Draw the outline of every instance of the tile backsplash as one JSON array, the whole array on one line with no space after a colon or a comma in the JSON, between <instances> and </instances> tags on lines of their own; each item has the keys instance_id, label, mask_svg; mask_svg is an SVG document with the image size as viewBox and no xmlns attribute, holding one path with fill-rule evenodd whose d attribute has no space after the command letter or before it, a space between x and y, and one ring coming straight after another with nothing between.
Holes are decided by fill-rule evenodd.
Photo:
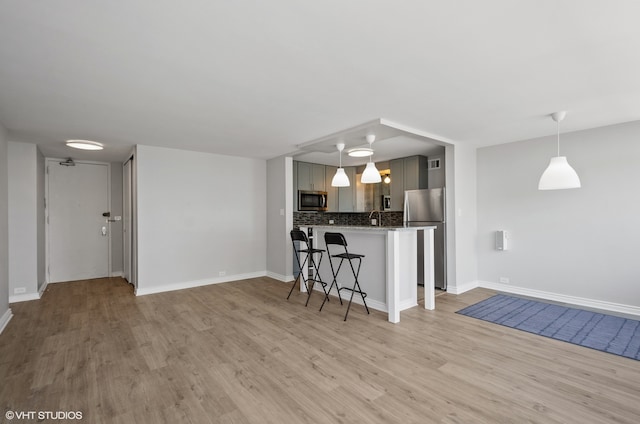
<instances>
[{"instance_id":1,"label":"tile backsplash","mask_svg":"<svg viewBox=\"0 0 640 424\"><path fill-rule=\"evenodd\" d=\"M346 213L324 212L293 212L293 222L294 228L307 225L328 225L330 220L334 220L334 225L352 225L365 226L370 225L369 213ZM381 226L401 226L403 223L403 212L381 212ZM371 218L379 218L376 212Z\"/></svg>"}]
</instances>

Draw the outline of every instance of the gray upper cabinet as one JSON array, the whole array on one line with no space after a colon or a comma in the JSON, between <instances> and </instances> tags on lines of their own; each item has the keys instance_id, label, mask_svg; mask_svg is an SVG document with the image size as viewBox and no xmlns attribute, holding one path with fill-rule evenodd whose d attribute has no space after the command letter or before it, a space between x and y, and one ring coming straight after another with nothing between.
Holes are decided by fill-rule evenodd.
<instances>
[{"instance_id":1,"label":"gray upper cabinet","mask_svg":"<svg viewBox=\"0 0 640 424\"><path fill-rule=\"evenodd\" d=\"M358 212L357 191L357 167L343 167L350 181L350 186L337 188L330 185L338 167L333 166L316 164L306 162L294 161L293 165L294 197L294 211L298 209L298 190L327 191L328 212ZM407 190L428 188L428 159L424 156L412 156L389 161L391 180L389 191L391 198L391 211L403 211L404 191ZM360 205L368 211L373 208L379 208L381 189L373 200L373 205ZM373 187L364 187L370 189Z\"/></svg>"},{"instance_id":2,"label":"gray upper cabinet","mask_svg":"<svg viewBox=\"0 0 640 424\"><path fill-rule=\"evenodd\" d=\"M315 164L304 162L297 162L297 174L298 190L325 191L326 186L325 181L325 165Z\"/></svg>"},{"instance_id":3,"label":"gray upper cabinet","mask_svg":"<svg viewBox=\"0 0 640 424\"><path fill-rule=\"evenodd\" d=\"M391 207L391 211L403 211L404 191L404 158L399 159L391 160L390 165L391 181L390 185Z\"/></svg>"},{"instance_id":4,"label":"gray upper cabinet","mask_svg":"<svg viewBox=\"0 0 640 424\"><path fill-rule=\"evenodd\" d=\"M428 159L424 156L411 156L390 161L391 183L390 182L391 208L392 211L403 211L404 194L404 190L424 189L428 188Z\"/></svg>"},{"instance_id":5,"label":"gray upper cabinet","mask_svg":"<svg viewBox=\"0 0 640 424\"><path fill-rule=\"evenodd\" d=\"M348 176L350 182L350 186L346 187L339 187L339 192L338 212L354 212L356 203L356 167L344 167L346 175Z\"/></svg>"},{"instance_id":6,"label":"gray upper cabinet","mask_svg":"<svg viewBox=\"0 0 640 424\"><path fill-rule=\"evenodd\" d=\"M323 165L297 161L293 161L293 181L294 185L293 194L293 198L294 211L298 211L298 190L317 191L328 191L325 189L331 188L331 179L335 173L335 169L326 170L327 166ZM335 194L328 193L328 203L329 211L337 211L337 205L338 193L336 189Z\"/></svg>"},{"instance_id":7,"label":"gray upper cabinet","mask_svg":"<svg viewBox=\"0 0 640 424\"><path fill-rule=\"evenodd\" d=\"M312 190L317 191L326 191L326 165L312 164L312 175L311 179L312 185Z\"/></svg>"},{"instance_id":8,"label":"gray upper cabinet","mask_svg":"<svg viewBox=\"0 0 640 424\"><path fill-rule=\"evenodd\" d=\"M312 190L312 184L311 180L312 176L312 164L304 162L297 162L297 176L298 190Z\"/></svg>"},{"instance_id":9,"label":"gray upper cabinet","mask_svg":"<svg viewBox=\"0 0 640 424\"><path fill-rule=\"evenodd\" d=\"M338 198L339 188L330 185L338 167L327 165L325 169L325 185L327 193L327 212L339 212L338 203Z\"/></svg>"},{"instance_id":10,"label":"gray upper cabinet","mask_svg":"<svg viewBox=\"0 0 640 424\"><path fill-rule=\"evenodd\" d=\"M404 190L424 189L428 188L428 159L424 156L412 156L410 157L404 158Z\"/></svg>"}]
</instances>

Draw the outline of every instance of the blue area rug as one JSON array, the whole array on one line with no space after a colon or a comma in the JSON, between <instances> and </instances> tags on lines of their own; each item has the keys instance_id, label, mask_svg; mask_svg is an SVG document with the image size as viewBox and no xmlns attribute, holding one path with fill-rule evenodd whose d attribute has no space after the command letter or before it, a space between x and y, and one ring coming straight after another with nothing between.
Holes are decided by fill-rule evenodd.
<instances>
[{"instance_id":1,"label":"blue area rug","mask_svg":"<svg viewBox=\"0 0 640 424\"><path fill-rule=\"evenodd\" d=\"M497 295L458 311L457 313L471 317L582 346L634 359L640 361L640 321L551 304L504 295Z\"/></svg>"}]
</instances>

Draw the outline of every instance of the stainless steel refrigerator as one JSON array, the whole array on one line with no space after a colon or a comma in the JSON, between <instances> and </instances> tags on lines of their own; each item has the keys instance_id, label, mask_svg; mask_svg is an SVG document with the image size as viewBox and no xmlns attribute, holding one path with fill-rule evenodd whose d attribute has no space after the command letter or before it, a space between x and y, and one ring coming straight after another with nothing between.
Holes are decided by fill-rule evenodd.
<instances>
[{"instance_id":1,"label":"stainless steel refrigerator","mask_svg":"<svg viewBox=\"0 0 640 424\"><path fill-rule=\"evenodd\" d=\"M446 290L447 285L446 276L446 265L445 202L445 188L437 188L433 189L409 190L405 191L404 206L404 226L435 226L434 237L434 243L435 287L441 289ZM418 280L418 284L424 284L423 261L424 232L418 231L418 261L419 265Z\"/></svg>"}]
</instances>

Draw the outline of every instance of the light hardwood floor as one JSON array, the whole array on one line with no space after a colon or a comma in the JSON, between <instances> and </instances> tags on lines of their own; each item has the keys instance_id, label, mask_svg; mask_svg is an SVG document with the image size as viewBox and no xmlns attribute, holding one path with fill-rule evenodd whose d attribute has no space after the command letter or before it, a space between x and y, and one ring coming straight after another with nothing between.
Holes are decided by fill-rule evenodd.
<instances>
[{"instance_id":1,"label":"light hardwood floor","mask_svg":"<svg viewBox=\"0 0 640 424\"><path fill-rule=\"evenodd\" d=\"M41 300L10 305L15 316L0 337L0 405L3 419L6 411L82 411L87 423L524 423L640 423L640 366L639 362L457 315L453 312L492 295L492 291L477 289L459 296L445 294L437 298L435 312L420 307L402 312L400 324L389 324L384 313L374 311L368 316L361 305L353 305L347 323L342 320L345 309L335 299L318 312L322 297L316 292L305 309L303 295L297 292L285 301L290 286L265 277L180 291L137 297L122 279L103 279L50 285Z\"/></svg>"}]
</instances>

